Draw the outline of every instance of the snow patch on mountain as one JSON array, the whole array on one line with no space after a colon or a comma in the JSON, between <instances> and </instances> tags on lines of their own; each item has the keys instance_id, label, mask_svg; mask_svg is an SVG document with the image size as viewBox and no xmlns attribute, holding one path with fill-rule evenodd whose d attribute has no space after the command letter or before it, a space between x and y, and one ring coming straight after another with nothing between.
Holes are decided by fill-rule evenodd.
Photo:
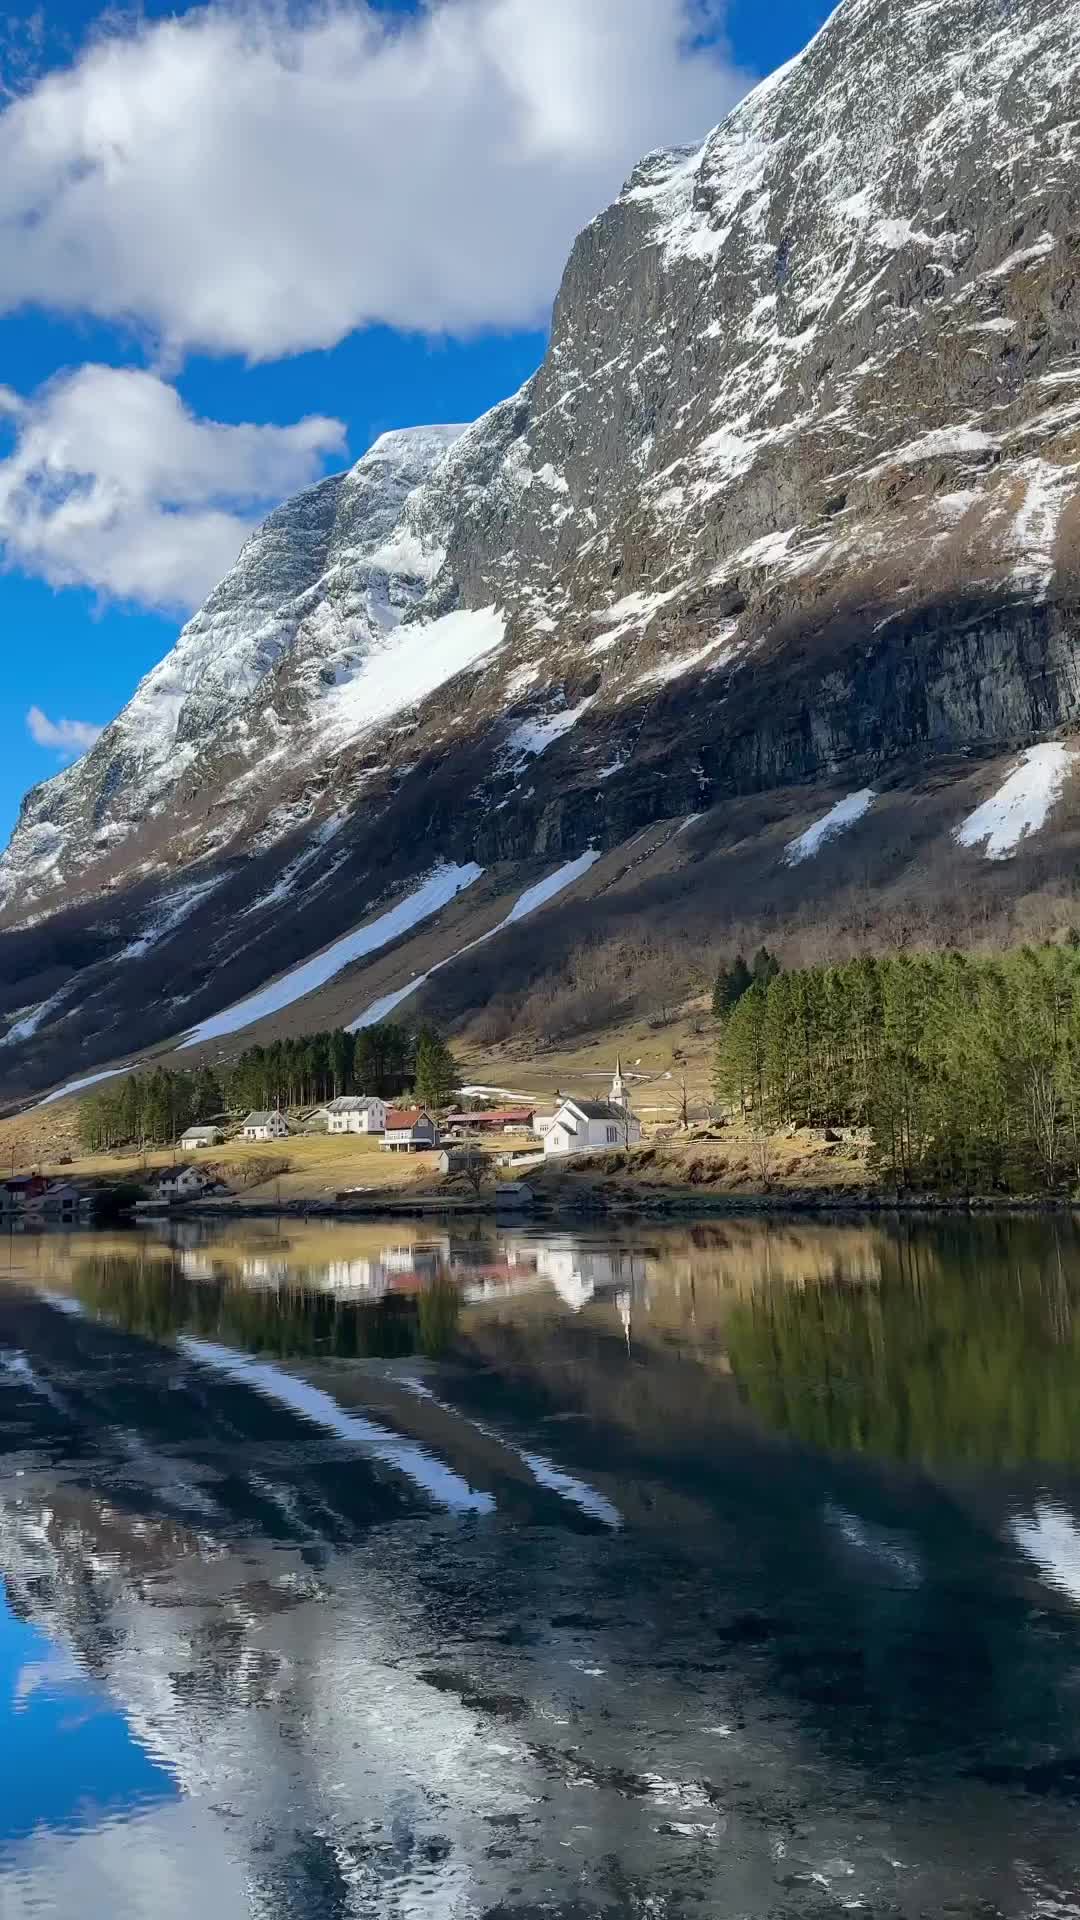
<instances>
[{"instance_id":1,"label":"snow patch on mountain","mask_svg":"<svg viewBox=\"0 0 1080 1920\"><path fill-rule=\"evenodd\" d=\"M106 1069L68 1082L54 1090L37 1103L32 1111L52 1104L79 1092L129 1071L123 1068Z\"/></svg>"},{"instance_id":2,"label":"snow patch on mountain","mask_svg":"<svg viewBox=\"0 0 1080 1920\"><path fill-rule=\"evenodd\" d=\"M464 866L441 865L421 886L377 919L357 929L268 984L265 988L193 1028L181 1043L181 1050L240 1031L316 991L353 963L386 946L438 912L460 892L481 877L484 870L472 862Z\"/></svg>"},{"instance_id":3,"label":"snow patch on mountain","mask_svg":"<svg viewBox=\"0 0 1080 1920\"><path fill-rule=\"evenodd\" d=\"M1024 487L1024 499L1014 521L1013 542L1017 557L1012 576L1014 582L1037 602L1046 601L1056 571L1058 533L1064 509L1077 494L1080 467L1057 465L1038 457L1025 462L1019 471Z\"/></svg>"},{"instance_id":4,"label":"snow patch on mountain","mask_svg":"<svg viewBox=\"0 0 1080 1920\"><path fill-rule=\"evenodd\" d=\"M983 844L984 856L994 861L1009 858L1025 838L1042 828L1060 797L1067 776L1078 754L1056 741L1029 748L1001 787L957 828L954 836L960 845L973 848Z\"/></svg>"},{"instance_id":5,"label":"snow patch on mountain","mask_svg":"<svg viewBox=\"0 0 1080 1920\"><path fill-rule=\"evenodd\" d=\"M839 800L824 816L786 844L783 861L789 866L795 866L816 855L827 842L864 817L877 797L873 789L862 789Z\"/></svg>"},{"instance_id":6,"label":"snow patch on mountain","mask_svg":"<svg viewBox=\"0 0 1080 1920\"><path fill-rule=\"evenodd\" d=\"M501 647L505 637L505 618L494 605L478 610L459 609L433 621L399 627L381 643L375 643L354 674L327 697L317 720L322 742L342 745L396 714L416 706L455 675L478 664Z\"/></svg>"},{"instance_id":7,"label":"snow patch on mountain","mask_svg":"<svg viewBox=\"0 0 1080 1920\"><path fill-rule=\"evenodd\" d=\"M637 676L631 684L635 687L668 684L686 676L695 668L708 662L708 672L717 671L734 659L737 649L731 640L738 623L728 624L720 633L701 647L690 652L677 654Z\"/></svg>"},{"instance_id":8,"label":"snow patch on mountain","mask_svg":"<svg viewBox=\"0 0 1080 1920\"><path fill-rule=\"evenodd\" d=\"M507 928L530 916L581 878L603 856L595 849L589 849L522 893L508 915L489 931L470 942L403 987L390 992L369 1005L348 1029L355 1032L378 1024L406 1000L416 994L433 975L475 949L486 944Z\"/></svg>"},{"instance_id":9,"label":"snow patch on mountain","mask_svg":"<svg viewBox=\"0 0 1080 1920\"><path fill-rule=\"evenodd\" d=\"M332 815L315 829L306 848L283 868L274 886L251 903L244 913L245 917L288 900L294 893L301 878L340 831L347 816L339 812Z\"/></svg>"},{"instance_id":10,"label":"snow patch on mountain","mask_svg":"<svg viewBox=\"0 0 1080 1920\"><path fill-rule=\"evenodd\" d=\"M553 744L574 728L593 703L592 698L587 698L575 706L549 716L522 722L512 731L507 742L508 754L512 760L520 762L539 757Z\"/></svg>"},{"instance_id":11,"label":"snow patch on mountain","mask_svg":"<svg viewBox=\"0 0 1080 1920\"><path fill-rule=\"evenodd\" d=\"M136 939L123 948L116 958L120 961L140 958L174 932L222 882L224 876L220 875L209 879L188 883L163 896L156 904L155 912Z\"/></svg>"},{"instance_id":12,"label":"snow patch on mountain","mask_svg":"<svg viewBox=\"0 0 1080 1920\"><path fill-rule=\"evenodd\" d=\"M684 589L680 586L670 590L647 593L639 591L627 595L609 607L593 614L593 622L605 624L614 629L589 643L589 651L597 653L608 649L626 634L645 629L657 613L679 596Z\"/></svg>"},{"instance_id":13,"label":"snow patch on mountain","mask_svg":"<svg viewBox=\"0 0 1080 1920\"><path fill-rule=\"evenodd\" d=\"M31 1037L58 1011L70 994L70 985L65 985L58 992L41 1002L18 1009L15 1018L0 1039L0 1047L17 1044Z\"/></svg>"}]
</instances>

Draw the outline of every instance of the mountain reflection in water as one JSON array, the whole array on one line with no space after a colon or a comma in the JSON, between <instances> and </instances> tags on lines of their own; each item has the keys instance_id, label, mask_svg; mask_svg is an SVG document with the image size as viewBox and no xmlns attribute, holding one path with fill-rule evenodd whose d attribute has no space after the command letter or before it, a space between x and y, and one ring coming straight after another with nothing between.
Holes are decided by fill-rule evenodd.
<instances>
[{"instance_id":1,"label":"mountain reflection in water","mask_svg":"<svg viewBox=\"0 0 1080 1920\"><path fill-rule=\"evenodd\" d=\"M1080 1758L1074 1726L1080 1651L1080 1242L1070 1223L985 1221L928 1226L751 1224L552 1233L401 1223L352 1227L182 1226L130 1234L25 1236L4 1243L0 1291L0 1915L121 1920L447 1916L447 1920L592 1920L593 1916L1050 1915L1080 1914Z\"/></svg>"}]
</instances>

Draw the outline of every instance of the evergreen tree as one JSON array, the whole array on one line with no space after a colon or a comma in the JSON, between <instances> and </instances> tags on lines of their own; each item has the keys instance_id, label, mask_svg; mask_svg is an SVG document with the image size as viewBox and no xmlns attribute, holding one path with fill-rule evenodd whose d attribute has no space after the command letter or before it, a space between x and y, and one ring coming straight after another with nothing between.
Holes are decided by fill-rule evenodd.
<instances>
[{"instance_id":1,"label":"evergreen tree","mask_svg":"<svg viewBox=\"0 0 1080 1920\"><path fill-rule=\"evenodd\" d=\"M344 1030L335 1030L329 1037L329 1064L334 1098L352 1092L356 1049L355 1036Z\"/></svg>"},{"instance_id":2,"label":"evergreen tree","mask_svg":"<svg viewBox=\"0 0 1080 1920\"><path fill-rule=\"evenodd\" d=\"M461 1085L460 1076L454 1056L438 1034L430 1028L422 1028L417 1036L414 1081L416 1096L421 1105L434 1109L448 1105Z\"/></svg>"},{"instance_id":3,"label":"evergreen tree","mask_svg":"<svg viewBox=\"0 0 1080 1920\"><path fill-rule=\"evenodd\" d=\"M215 1075L209 1068L204 1066L195 1072L191 1103L193 1123L211 1120L221 1115L224 1104L223 1091Z\"/></svg>"},{"instance_id":4,"label":"evergreen tree","mask_svg":"<svg viewBox=\"0 0 1080 1920\"><path fill-rule=\"evenodd\" d=\"M715 1017L722 1019L728 1016L753 982L753 978L741 953L735 959L730 967L720 966L713 990L712 1011Z\"/></svg>"},{"instance_id":5,"label":"evergreen tree","mask_svg":"<svg viewBox=\"0 0 1080 1920\"><path fill-rule=\"evenodd\" d=\"M768 1077L767 1022L767 994L765 989L753 985L741 998L721 1032L715 1060L714 1089L718 1101L751 1114L755 1124L762 1124L773 1103L774 1088Z\"/></svg>"},{"instance_id":6,"label":"evergreen tree","mask_svg":"<svg viewBox=\"0 0 1080 1920\"><path fill-rule=\"evenodd\" d=\"M755 984L767 987L781 971L779 963L767 948L763 945L755 956L752 967L752 978Z\"/></svg>"}]
</instances>

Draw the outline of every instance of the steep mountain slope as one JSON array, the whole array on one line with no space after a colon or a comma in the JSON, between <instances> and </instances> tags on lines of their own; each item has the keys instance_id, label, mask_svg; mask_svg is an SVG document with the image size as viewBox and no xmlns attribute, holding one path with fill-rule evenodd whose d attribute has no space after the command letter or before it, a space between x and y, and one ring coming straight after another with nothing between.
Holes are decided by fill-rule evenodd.
<instances>
[{"instance_id":1,"label":"steep mountain slope","mask_svg":"<svg viewBox=\"0 0 1080 1920\"><path fill-rule=\"evenodd\" d=\"M440 863L481 866L493 901L584 852L617 848L650 823L718 810L709 849L698 829L682 841L687 859L761 831L758 888L794 913L793 874L813 902L818 858L870 843L881 795L971 778L957 755L1006 755L1077 723L1080 501L1080 5L1077 0L846 0L802 57L754 91L696 152L651 155L576 243L556 305L549 355L523 391L470 429L387 436L356 468L279 509L87 760L31 795L0 871L3 974L11 1072L31 1085L58 1068L58 1027L79 1063L115 1054L134 998L152 1001L139 1041L180 1032L423 884ZM1066 745L1040 771L1020 771L1018 832L953 843L982 790L938 808L937 842L978 887L1001 888L984 849L1030 861L1042 845L1041 885L1072 862L1071 837L1037 840L1069 814L1073 760ZM797 827L848 808L797 860L774 831L811 785ZM735 906L718 891L713 919L722 926ZM1006 758L988 782L991 795L1013 772Z\"/></svg>"},{"instance_id":2,"label":"steep mountain slope","mask_svg":"<svg viewBox=\"0 0 1080 1920\"><path fill-rule=\"evenodd\" d=\"M312 698L373 657L423 591L440 561L397 535L403 504L463 429L435 428L385 434L351 472L332 477L275 512L246 544L234 567L186 627L173 651L150 673L89 755L30 795L3 865L2 899L27 904L73 886L137 834L148 835L187 790L201 786L207 761L229 768L234 783L246 770L294 751L288 740L291 727L303 727Z\"/></svg>"}]
</instances>

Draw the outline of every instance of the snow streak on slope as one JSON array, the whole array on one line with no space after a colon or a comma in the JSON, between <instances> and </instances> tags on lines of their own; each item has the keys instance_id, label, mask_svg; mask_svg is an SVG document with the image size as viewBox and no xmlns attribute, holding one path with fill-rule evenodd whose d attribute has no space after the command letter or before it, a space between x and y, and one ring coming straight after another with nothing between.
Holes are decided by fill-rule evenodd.
<instances>
[{"instance_id":1,"label":"snow streak on slope","mask_svg":"<svg viewBox=\"0 0 1080 1920\"><path fill-rule=\"evenodd\" d=\"M129 943L117 956L118 961L139 958L174 932L199 904L222 883L222 875L209 880L191 882L166 895L157 903L156 916L144 929L135 940Z\"/></svg>"},{"instance_id":2,"label":"snow streak on slope","mask_svg":"<svg viewBox=\"0 0 1080 1920\"><path fill-rule=\"evenodd\" d=\"M788 842L785 851L785 863L792 867L816 855L827 841L865 816L876 797L874 790L864 789L847 796L835 804L830 811L800 835Z\"/></svg>"},{"instance_id":3,"label":"snow streak on slope","mask_svg":"<svg viewBox=\"0 0 1080 1920\"><path fill-rule=\"evenodd\" d=\"M602 857L595 850L590 849L574 860L568 863L521 894L510 913L485 939L491 939L495 934L529 916L584 875Z\"/></svg>"},{"instance_id":4,"label":"snow streak on slope","mask_svg":"<svg viewBox=\"0 0 1080 1920\"><path fill-rule=\"evenodd\" d=\"M34 1110L51 1104L129 1070L125 1068L104 1070L69 1082L52 1092L36 1104Z\"/></svg>"},{"instance_id":5,"label":"snow streak on slope","mask_svg":"<svg viewBox=\"0 0 1080 1920\"><path fill-rule=\"evenodd\" d=\"M576 706L550 716L521 723L512 732L507 742L508 753L515 759L540 757L549 747L573 728L592 704L592 698L587 698Z\"/></svg>"},{"instance_id":6,"label":"snow streak on slope","mask_svg":"<svg viewBox=\"0 0 1080 1920\"><path fill-rule=\"evenodd\" d=\"M421 702L440 686L501 646L505 635L505 619L493 605L479 610L459 609L437 620L394 629L383 645L373 646L356 673L331 693L319 721L324 740L344 743L393 715Z\"/></svg>"},{"instance_id":7,"label":"snow streak on slope","mask_svg":"<svg viewBox=\"0 0 1080 1920\"><path fill-rule=\"evenodd\" d=\"M0 1047L16 1044L33 1036L42 1025L46 1023L65 1001L71 988L67 985L44 1001L31 1006L18 1009L17 1016L0 1039Z\"/></svg>"},{"instance_id":8,"label":"snow streak on slope","mask_svg":"<svg viewBox=\"0 0 1080 1920\"><path fill-rule=\"evenodd\" d=\"M349 1030L354 1032L377 1024L406 1000L418 992L433 975L474 949L487 943L505 929L529 916L584 875L601 857L600 852L590 849L523 893L509 914L494 927L404 986L376 1000L350 1025Z\"/></svg>"},{"instance_id":9,"label":"snow streak on slope","mask_svg":"<svg viewBox=\"0 0 1080 1920\"><path fill-rule=\"evenodd\" d=\"M955 832L955 838L962 846L975 847L985 842L985 857L995 860L1006 859L1012 855L1022 840L1042 827L1060 796L1065 779L1076 756L1074 751L1055 741L1030 748L999 790L970 815Z\"/></svg>"},{"instance_id":10,"label":"snow streak on slope","mask_svg":"<svg viewBox=\"0 0 1080 1920\"><path fill-rule=\"evenodd\" d=\"M443 908L457 893L480 878L484 870L472 862L465 866L440 866L418 889L374 921L350 933L241 1002L197 1025L181 1043L181 1050L238 1031L298 1001L327 983L351 963L382 948Z\"/></svg>"}]
</instances>

